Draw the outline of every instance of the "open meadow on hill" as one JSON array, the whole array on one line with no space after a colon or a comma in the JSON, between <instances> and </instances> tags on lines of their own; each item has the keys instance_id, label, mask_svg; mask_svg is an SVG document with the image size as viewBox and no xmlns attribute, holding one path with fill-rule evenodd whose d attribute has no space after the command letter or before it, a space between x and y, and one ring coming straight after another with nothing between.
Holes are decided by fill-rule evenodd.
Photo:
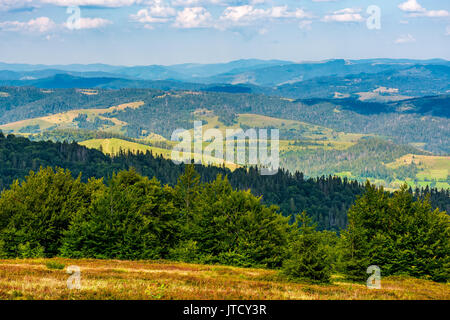
<instances>
[{"instance_id":1,"label":"open meadow on hill","mask_svg":"<svg viewBox=\"0 0 450 320\"><path fill-rule=\"evenodd\" d=\"M381 289L368 289L365 283L347 282L338 275L334 275L332 284L325 285L288 281L279 275L277 271L266 269L242 268L218 265L204 265L158 261L132 261L81 259L80 260L56 258L46 259L0 260L0 299L51 299L62 299L66 300L81 299L111 300L122 299L165 300L213 299L250 300L302 300L306 299L359 300L450 300L450 285L400 276L383 277L381 281ZM73 265L79 266L81 271L81 290L67 288L67 281L70 276L66 271L67 267Z\"/></svg>"}]
</instances>

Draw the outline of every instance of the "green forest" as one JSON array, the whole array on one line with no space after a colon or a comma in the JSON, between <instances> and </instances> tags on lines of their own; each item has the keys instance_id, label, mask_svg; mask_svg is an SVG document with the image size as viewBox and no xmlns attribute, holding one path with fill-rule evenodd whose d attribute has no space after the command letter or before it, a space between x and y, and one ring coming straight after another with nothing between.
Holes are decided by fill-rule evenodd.
<instances>
[{"instance_id":1,"label":"green forest","mask_svg":"<svg viewBox=\"0 0 450 320\"><path fill-rule=\"evenodd\" d=\"M139 260L144 259L162 259L197 263L280 269L280 276L293 280L303 280L328 284L332 272L340 272L350 280L361 281L367 277L366 270L369 265L377 265L385 275L408 275L444 283L449 280L450 217L438 209L433 210L427 198L415 200L405 186L392 194L367 183L364 192L348 210L348 228L339 234L329 231L318 231L305 210L296 217L294 222L278 213L276 206L266 206L249 191L234 190L227 178L219 174L213 181L202 183L193 165L188 165L173 187L165 185L155 178L143 177L133 169L120 171L107 180L91 178L85 184L80 177L73 178L69 170L47 168L31 173L21 183L17 180L0 195L0 258L54 257Z\"/></svg>"},{"instance_id":2,"label":"green forest","mask_svg":"<svg viewBox=\"0 0 450 320\"><path fill-rule=\"evenodd\" d=\"M257 167L241 168L231 171L229 169L212 166L195 165L196 169L200 176L201 182L211 182L220 174L227 177L232 187L239 190L246 190L250 189L253 195L260 197L263 204L278 206L281 214L285 216L294 216L298 213L306 210L319 230L330 230L339 231L347 226L347 211L354 202L357 196L364 192L364 185L350 179L333 176L323 176L316 178L306 178L302 172L291 172L284 170L279 170L277 174L269 176L261 175ZM12 135L3 136L0 132L0 160L3 165L0 168L0 189L8 188L15 179L23 179L29 174L30 170L38 171L40 167L58 167L69 169L75 177L82 173L82 181L86 182L89 177L102 178L106 181L115 173L133 168L140 174L151 178L156 177L162 184L175 185L179 176L184 172L184 164L176 165L170 160L154 155L149 152L135 154L122 152L116 156L108 156L97 150L87 148L74 143L43 141L33 142L25 138ZM427 187L422 189L408 190L417 199L429 193L431 206L450 213L450 201L449 190L441 190Z\"/></svg>"}]
</instances>

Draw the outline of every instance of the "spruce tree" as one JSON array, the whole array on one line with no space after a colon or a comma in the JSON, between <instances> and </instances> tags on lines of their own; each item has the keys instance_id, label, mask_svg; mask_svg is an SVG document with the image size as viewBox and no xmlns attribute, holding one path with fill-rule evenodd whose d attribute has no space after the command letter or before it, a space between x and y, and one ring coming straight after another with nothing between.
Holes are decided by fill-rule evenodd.
<instances>
[{"instance_id":1,"label":"spruce tree","mask_svg":"<svg viewBox=\"0 0 450 320\"><path fill-rule=\"evenodd\" d=\"M296 279L300 279L305 280L322 283L326 283L330 282L331 274L330 256L327 250L322 244L320 232L316 231L316 227L312 224L312 220L307 214L305 210L301 214L296 216L296 222L298 226L298 231L294 234L292 243L289 250L289 258L284 261L283 266L283 273L289 277Z\"/></svg>"}]
</instances>

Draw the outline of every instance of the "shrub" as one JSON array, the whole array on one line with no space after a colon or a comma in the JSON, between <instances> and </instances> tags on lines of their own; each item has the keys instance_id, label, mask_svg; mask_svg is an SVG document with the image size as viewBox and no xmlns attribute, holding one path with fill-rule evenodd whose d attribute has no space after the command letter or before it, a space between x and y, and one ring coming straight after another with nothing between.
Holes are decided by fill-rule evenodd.
<instances>
[{"instance_id":1,"label":"shrub","mask_svg":"<svg viewBox=\"0 0 450 320\"><path fill-rule=\"evenodd\" d=\"M200 254L198 249L197 242L192 240L186 240L188 241L183 241L181 242L175 247L169 250L169 253L168 258L172 260L179 261L195 263L195 262L199 262L201 257L198 255Z\"/></svg>"},{"instance_id":2,"label":"shrub","mask_svg":"<svg viewBox=\"0 0 450 320\"><path fill-rule=\"evenodd\" d=\"M61 270L65 268L65 264L60 263L56 261L50 261L46 263L46 267L49 269L54 269Z\"/></svg>"}]
</instances>

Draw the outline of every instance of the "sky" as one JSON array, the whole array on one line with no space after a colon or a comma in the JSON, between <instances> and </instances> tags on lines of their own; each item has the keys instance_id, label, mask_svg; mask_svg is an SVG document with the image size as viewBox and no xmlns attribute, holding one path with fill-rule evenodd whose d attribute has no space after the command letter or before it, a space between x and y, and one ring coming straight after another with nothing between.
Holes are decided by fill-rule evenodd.
<instances>
[{"instance_id":1,"label":"sky","mask_svg":"<svg viewBox=\"0 0 450 320\"><path fill-rule=\"evenodd\" d=\"M341 58L350 59L375 58L407 58L418 59L441 58L450 60L450 1L446 0L0 0L0 62L43 64L102 63L116 65L137 65L193 63L213 63L252 58L263 59L278 59L298 62Z\"/></svg>"}]
</instances>

